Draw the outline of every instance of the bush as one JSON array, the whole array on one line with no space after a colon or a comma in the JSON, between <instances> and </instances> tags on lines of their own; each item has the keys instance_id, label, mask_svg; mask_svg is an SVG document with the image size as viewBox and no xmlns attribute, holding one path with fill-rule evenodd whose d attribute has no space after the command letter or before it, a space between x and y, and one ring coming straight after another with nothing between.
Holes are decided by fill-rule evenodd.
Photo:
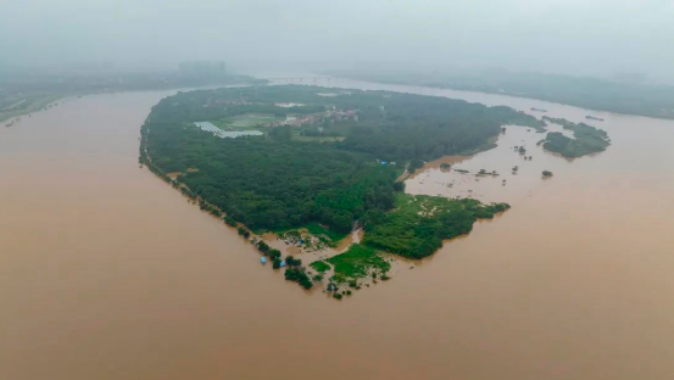
<instances>
[{"instance_id":1,"label":"bush","mask_svg":"<svg viewBox=\"0 0 674 380\"><path fill-rule=\"evenodd\" d=\"M287 268L284 274L286 280L296 282L306 289L310 289L313 285L312 281L308 277L303 268Z\"/></svg>"},{"instance_id":2,"label":"bush","mask_svg":"<svg viewBox=\"0 0 674 380\"><path fill-rule=\"evenodd\" d=\"M280 262L280 259L282 254L281 253L278 249L270 249L268 252L268 256L274 260L279 259Z\"/></svg>"},{"instance_id":3,"label":"bush","mask_svg":"<svg viewBox=\"0 0 674 380\"><path fill-rule=\"evenodd\" d=\"M266 242L262 241L259 241L257 245L258 250L263 253L266 254L269 252L270 248Z\"/></svg>"},{"instance_id":4,"label":"bush","mask_svg":"<svg viewBox=\"0 0 674 380\"><path fill-rule=\"evenodd\" d=\"M292 256L291 255L287 256L285 260L288 266L293 267L297 267L301 266L301 259L296 259Z\"/></svg>"},{"instance_id":5,"label":"bush","mask_svg":"<svg viewBox=\"0 0 674 380\"><path fill-rule=\"evenodd\" d=\"M235 219L230 216L225 216L224 219L223 219L226 224L233 227L236 227L238 223L237 223Z\"/></svg>"},{"instance_id":6,"label":"bush","mask_svg":"<svg viewBox=\"0 0 674 380\"><path fill-rule=\"evenodd\" d=\"M243 227L239 227L237 230L239 235L244 236L242 237L248 238L250 236L250 232L246 229Z\"/></svg>"}]
</instances>

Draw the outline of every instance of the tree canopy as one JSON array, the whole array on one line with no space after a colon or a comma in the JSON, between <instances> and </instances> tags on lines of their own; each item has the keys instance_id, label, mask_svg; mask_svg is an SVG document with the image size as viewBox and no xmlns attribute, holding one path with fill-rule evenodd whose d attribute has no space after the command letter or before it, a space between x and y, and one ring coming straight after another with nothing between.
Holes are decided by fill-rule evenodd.
<instances>
[{"instance_id":1,"label":"tree canopy","mask_svg":"<svg viewBox=\"0 0 674 380\"><path fill-rule=\"evenodd\" d=\"M226 212L229 224L240 222L254 230L284 230L316 222L342 233L350 231L355 221L373 215L383 215L395 206L396 194L405 188L395 182L405 163L412 161L417 168L426 160L479 148L500 132L501 125L517 123L536 127L541 123L537 119L505 107L491 107L443 98L375 91L337 91L334 97L320 94L337 90L305 86L266 86L193 91L166 98L154 107L142 129L140 160L165 179L193 197L197 197ZM194 121L210 121L215 125L224 118L251 114L274 115L274 124L257 125L266 134L223 139L196 127ZM342 138L334 141L312 140L298 132L308 128ZM165 173L181 173L173 183ZM411 257L425 256L431 250L423 249L421 254L409 253ZM464 221L472 225L477 209ZM454 234L445 232L431 233L440 238ZM438 247L435 238L429 244ZM279 124L279 118L287 120Z\"/></svg>"}]
</instances>

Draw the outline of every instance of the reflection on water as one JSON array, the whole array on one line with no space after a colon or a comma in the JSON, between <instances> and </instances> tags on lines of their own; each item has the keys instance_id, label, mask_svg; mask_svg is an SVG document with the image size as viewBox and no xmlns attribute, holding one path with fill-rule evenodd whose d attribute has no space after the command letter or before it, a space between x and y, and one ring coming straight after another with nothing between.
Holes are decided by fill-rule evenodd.
<instances>
[{"instance_id":1,"label":"reflection on water","mask_svg":"<svg viewBox=\"0 0 674 380\"><path fill-rule=\"evenodd\" d=\"M674 275L674 235L670 231L674 221L674 122L600 113L613 144L604 153L571 161L545 153L530 142L537 134L510 126L495 149L455 164L467 170L498 170L500 177L473 178L431 168L408 180L409 191L460 196L469 190L482 199L511 202L514 208L492 221L479 222L469 236L457 239L411 270L400 270L393 281L378 284L343 302L299 292L296 285L282 281L282 274L261 266L254 248L147 171L137 167L138 130L150 109L165 93L138 93L83 97L23 120L17 127L0 129L0 379L256 379L260 378L331 379L599 379L674 379ZM548 109L548 115L582 122L588 111L543 102L491 95L332 80L328 85L345 88L384 89L458 97L491 105L504 104L526 111L533 107ZM523 162L511 146L520 145L523 139L534 160ZM543 168L555 173L549 181L539 178ZM513 164L519 166L517 177L510 174Z\"/></svg>"}]
</instances>

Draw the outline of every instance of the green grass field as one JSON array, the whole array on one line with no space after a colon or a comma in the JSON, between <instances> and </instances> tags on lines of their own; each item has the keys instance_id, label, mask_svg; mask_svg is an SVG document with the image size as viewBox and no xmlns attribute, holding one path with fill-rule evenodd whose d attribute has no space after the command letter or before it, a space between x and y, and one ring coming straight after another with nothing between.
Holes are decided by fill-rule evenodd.
<instances>
[{"instance_id":1,"label":"green grass field","mask_svg":"<svg viewBox=\"0 0 674 380\"><path fill-rule=\"evenodd\" d=\"M369 273L374 272L380 274L386 273L390 268L390 264L380 255L374 249L358 244L353 244L347 252L334 256L326 261L335 267L334 281L341 282L353 281L362 278L367 277Z\"/></svg>"},{"instance_id":2,"label":"green grass field","mask_svg":"<svg viewBox=\"0 0 674 380\"><path fill-rule=\"evenodd\" d=\"M222 129L231 131L235 130L239 131L241 130L258 129L261 127L266 127L268 124L284 120L286 118L265 114L245 114L214 121L212 121L213 124Z\"/></svg>"},{"instance_id":3,"label":"green grass field","mask_svg":"<svg viewBox=\"0 0 674 380\"><path fill-rule=\"evenodd\" d=\"M331 266L325 262L323 261L317 261L315 262L310 264L310 266L318 272L321 273L323 273L331 269Z\"/></svg>"}]
</instances>

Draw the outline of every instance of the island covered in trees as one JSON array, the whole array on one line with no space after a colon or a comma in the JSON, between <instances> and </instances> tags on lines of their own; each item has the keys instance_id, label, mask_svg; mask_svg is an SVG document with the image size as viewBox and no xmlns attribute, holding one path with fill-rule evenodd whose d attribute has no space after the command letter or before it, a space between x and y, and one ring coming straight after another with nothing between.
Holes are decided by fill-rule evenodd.
<instances>
[{"instance_id":1,"label":"island covered in trees","mask_svg":"<svg viewBox=\"0 0 674 380\"><path fill-rule=\"evenodd\" d=\"M607 132L584 123L574 123L564 119L544 116L542 120L559 125L565 129L573 132L573 138L570 138L559 132L549 132L543 144L544 148L550 151L558 153L569 158L575 158L594 153L602 152L610 145L610 141Z\"/></svg>"},{"instance_id":2,"label":"island covered in trees","mask_svg":"<svg viewBox=\"0 0 674 380\"><path fill-rule=\"evenodd\" d=\"M338 90L307 86L286 85L220 89L183 92L163 100L153 108L141 130L140 162L209 212L236 228L279 268L285 266L285 277L309 289L330 273L328 288L337 298L350 294L338 289L342 283L358 289L360 278L371 277L386 280L390 265L381 252L417 259L429 256L442 246L442 240L468 233L477 219L490 218L510 207L506 204L483 204L475 200L408 195L404 193L404 183L397 181L408 165L418 167L420 161L431 160L445 155L475 152L492 147L504 124L541 128L545 123L531 116L506 107L491 107L443 98L378 91ZM297 231L303 228L313 231L329 244L357 228L364 228L364 239L346 250L327 259L306 263L292 256L283 258L280 251L271 248L258 236L270 231L304 240Z\"/></svg>"}]
</instances>

